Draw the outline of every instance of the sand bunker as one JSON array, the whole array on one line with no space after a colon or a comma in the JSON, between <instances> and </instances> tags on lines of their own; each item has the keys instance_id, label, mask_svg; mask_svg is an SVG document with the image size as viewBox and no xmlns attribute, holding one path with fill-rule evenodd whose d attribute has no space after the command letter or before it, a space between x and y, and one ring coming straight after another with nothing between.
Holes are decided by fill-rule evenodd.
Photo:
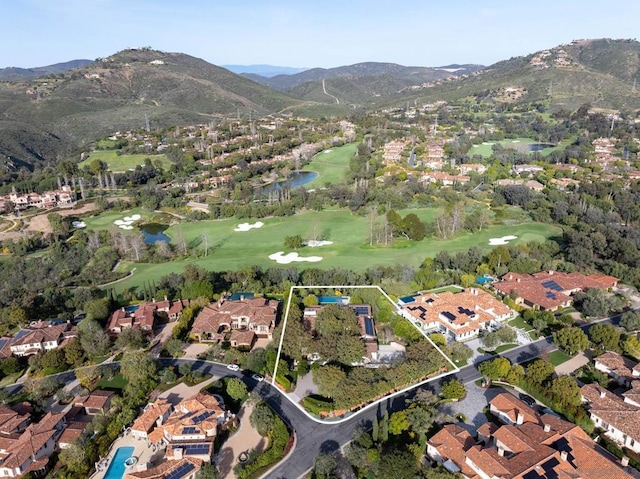
<instances>
[{"instance_id":1,"label":"sand bunker","mask_svg":"<svg viewBox=\"0 0 640 479\"><path fill-rule=\"evenodd\" d=\"M249 231L250 230L256 228L261 228L265 224L260 221L258 221L252 224L248 223L244 223L238 224L234 231L241 232Z\"/></svg>"},{"instance_id":2,"label":"sand bunker","mask_svg":"<svg viewBox=\"0 0 640 479\"><path fill-rule=\"evenodd\" d=\"M296 252L289 253L285 255L283 251L279 251L268 256L268 258L275 261L279 264L289 264L293 262L320 262L323 258L318 256L314 256L302 257Z\"/></svg>"},{"instance_id":3,"label":"sand bunker","mask_svg":"<svg viewBox=\"0 0 640 479\"><path fill-rule=\"evenodd\" d=\"M489 241L489 245L493 246L496 245L504 245L508 244L509 241L517 239L517 236L509 235L497 238L490 238Z\"/></svg>"},{"instance_id":4,"label":"sand bunker","mask_svg":"<svg viewBox=\"0 0 640 479\"><path fill-rule=\"evenodd\" d=\"M140 220L142 216L138 214L134 214L130 216L126 216L122 219L115 220L114 223L116 225L120 228L122 229L129 230L133 229L133 228L132 224L136 221Z\"/></svg>"},{"instance_id":5,"label":"sand bunker","mask_svg":"<svg viewBox=\"0 0 640 479\"><path fill-rule=\"evenodd\" d=\"M333 151L330 149L326 150L324 150L323 153L330 153Z\"/></svg>"},{"instance_id":6,"label":"sand bunker","mask_svg":"<svg viewBox=\"0 0 640 479\"><path fill-rule=\"evenodd\" d=\"M72 221L72 226L75 228L84 228L86 227L86 223L83 221Z\"/></svg>"},{"instance_id":7,"label":"sand bunker","mask_svg":"<svg viewBox=\"0 0 640 479\"><path fill-rule=\"evenodd\" d=\"M305 245L311 247L317 247L334 244L333 243L332 241L317 240L310 240L302 243Z\"/></svg>"}]
</instances>

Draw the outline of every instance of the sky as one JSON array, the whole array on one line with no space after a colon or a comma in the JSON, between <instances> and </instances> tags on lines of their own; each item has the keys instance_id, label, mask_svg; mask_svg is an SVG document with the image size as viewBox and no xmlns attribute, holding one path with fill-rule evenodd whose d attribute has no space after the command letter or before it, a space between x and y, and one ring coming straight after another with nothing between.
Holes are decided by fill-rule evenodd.
<instances>
[{"instance_id":1,"label":"sky","mask_svg":"<svg viewBox=\"0 0 640 479\"><path fill-rule=\"evenodd\" d=\"M635 38L639 30L640 1L634 0L268 0L0 0L0 67L35 67L73 60L105 57L127 48L148 47L163 51L185 53L218 65L233 64L265 64L296 67L332 67L368 61L391 62L409 66L442 66L455 63L473 63L486 65L549 48L581 38Z\"/></svg>"}]
</instances>

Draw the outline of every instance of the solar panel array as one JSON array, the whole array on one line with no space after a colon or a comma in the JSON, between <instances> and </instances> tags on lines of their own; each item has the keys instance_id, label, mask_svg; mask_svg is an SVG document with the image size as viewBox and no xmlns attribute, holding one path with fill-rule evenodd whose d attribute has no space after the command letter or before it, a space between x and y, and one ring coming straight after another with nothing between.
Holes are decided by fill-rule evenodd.
<instances>
[{"instance_id":1,"label":"solar panel array","mask_svg":"<svg viewBox=\"0 0 640 479\"><path fill-rule=\"evenodd\" d=\"M195 469L195 467L191 462L186 462L173 471L166 475L166 479L180 479L184 477L189 473Z\"/></svg>"},{"instance_id":2,"label":"solar panel array","mask_svg":"<svg viewBox=\"0 0 640 479\"><path fill-rule=\"evenodd\" d=\"M353 306L353 309L357 315L365 315L369 314L369 308L365 306Z\"/></svg>"},{"instance_id":3,"label":"solar panel array","mask_svg":"<svg viewBox=\"0 0 640 479\"><path fill-rule=\"evenodd\" d=\"M191 444L181 445L182 448L185 454L190 455L202 455L210 453L210 444L204 443L200 443L198 444Z\"/></svg>"},{"instance_id":4,"label":"solar panel array","mask_svg":"<svg viewBox=\"0 0 640 479\"><path fill-rule=\"evenodd\" d=\"M369 317L365 317L364 320L365 331L366 335L371 336L375 336L375 332L373 319Z\"/></svg>"},{"instance_id":5,"label":"solar panel array","mask_svg":"<svg viewBox=\"0 0 640 479\"><path fill-rule=\"evenodd\" d=\"M474 313L472 310L465 308L464 308L461 306L458 307L458 311L461 315L462 314L466 315L470 317L474 315Z\"/></svg>"},{"instance_id":6,"label":"solar panel array","mask_svg":"<svg viewBox=\"0 0 640 479\"><path fill-rule=\"evenodd\" d=\"M548 280L548 281L541 283L544 288L559 292L563 291L563 288L559 285L553 280Z\"/></svg>"},{"instance_id":7,"label":"solar panel array","mask_svg":"<svg viewBox=\"0 0 640 479\"><path fill-rule=\"evenodd\" d=\"M182 430L182 434L194 434L199 431L194 427L184 427Z\"/></svg>"},{"instance_id":8,"label":"solar panel array","mask_svg":"<svg viewBox=\"0 0 640 479\"><path fill-rule=\"evenodd\" d=\"M551 299L556 300L557 298L556 294L550 291L547 291L546 294L546 298L547 298Z\"/></svg>"},{"instance_id":9,"label":"solar panel array","mask_svg":"<svg viewBox=\"0 0 640 479\"><path fill-rule=\"evenodd\" d=\"M444 316L451 322L453 322L456 318L454 314L450 312L446 311L442 312L443 315Z\"/></svg>"},{"instance_id":10,"label":"solar panel array","mask_svg":"<svg viewBox=\"0 0 640 479\"><path fill-rule=\"evenodd\" d=\"M208 410L195 417L192 421L194 424L198 424L208 418L214 414L216 412L212 410Z\"/></svg>"}]
</instances>

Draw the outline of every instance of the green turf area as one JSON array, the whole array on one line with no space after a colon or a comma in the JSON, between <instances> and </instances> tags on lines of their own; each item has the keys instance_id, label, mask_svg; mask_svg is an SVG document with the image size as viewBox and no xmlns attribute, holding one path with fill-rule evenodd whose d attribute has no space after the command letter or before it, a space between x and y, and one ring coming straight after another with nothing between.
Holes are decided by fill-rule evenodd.
<instances>
[{"instance_id":1,"label":"green turf area","mask_svg":"<svg viewBox=\"0 0 640 479\"><path fill-rule=\"evenodd\" d=\"M155 166L156 161L160 161L164 169L169 168L173 163L164 155L129 154L117 155L117 150L93 150L88 158L79 164L79 169L89 165L95 160L101 160L108 164L109 171L118 172L123 172L132 169L139 165L144 165L145 159L149 158Z\"/></svg>"},{"instance_id":2,"label":"green turf area","mask_svg":"<svg viewBox=\"0 0 640 479\"><path fill-rule=\"evenodd\" d=\"M519 316L514 319L508 322L508 325L517 328L522 329L526 331L532 331L534 330L533 326L523 320L522 316Z\"/></svg>"},{"instance_id":3,"label":"green turf area","mask_svg":"<svg viewBox=\"0 0 640 479\"><path fill-rule=\"evenodd\" d=\"M560 350L555 350L549 354L549 362L550 362L555 366L557 366L573 358L572 357L572 356L567 355L567 354Z\"/></svg>"},{"instance_id":4,"label":"green turf area","mask_svg":"<svg viewBox=\"0 0 640 479\"><path fill-rule=\"evenodd\" d=\"M123 389L126 385L127 381L121 374L117 374L110 379L102 378L96 385L96 389L107 389L114 390L118 389L119 390Z\"/></svg>"},{"instance_id":5,"label":"green turf area","mask_svg":"<svg viewBox=\"0 0 640 479\"><path fill-rule=\"evenodd\" d=\"M489 158L493 153L492 147L494 143L502 145L505 148L517 148L522 145L527 145L537 143L541 143L531 138L517 138L515 139L509 139L493 142L485 142L481 144L472 146L468 153L469 157L473 157L475 155L480 155L484 158ZM573 139L560 142L557 146L544 149L538 152L544 156L556 150L563 149L573 141Z\"/></svg>"},{"instance_id":6,"label":"green turf area","mask_svg":"<svg viewBox=\"0 0 640 479\"><path fill-rule=\"evenodd\" d=\"M138 286L172 272L182 272L186 264L193 263L207 269L218 271L237 270L244 267L255 265L265 268L272 267L287 267L269 259L269 255L278 252L291 253L284 246L284 237L300 234L304 239L312 238L314 230L322 239L335 242L330 245L315 248L305 247L296 252L302 257L319 256L323 258L320 262L294 262L289 264L300 269L311 267L324 269L334 267L361 271L373 266L390 266L400 264L419 266L426 257L434 257L441 249L454 253L474 246L480 246L486 251L490 251L489 238L514 235L519 238L511 242L543 241L562 232L558 227L541 223L491 226L478 233L466 233L448 240L426 239L420 242L397 240L393 246L369 246L369 220L364 216L353 215L349 210L341 210L309 211L289 217L262 219L263 227L243 232L233 231L238 224L252 221L232 219L192 222L172 226L164 232L175 241L183 236L196 256L160 264L120 263L119 271L136 270L132 277L113 286L118 290ZM203 255L202 236L206 232L209 251L207 257ZM419 209L415 211L418 216L428 216L435 213ZM100 224L109 225L117 217L113 216ZM134 210L125 213L130 215ZM92 229L88 221L88 229Z\"/></svg>"},{"instance_id":7,"label":"green turf area","mask_svg":"<svg viewBox=\"0 0 640 479\"><path fill-rule=\"evenodd\" d=\"M141 208L136 208L122 212L116 211L109 211L90 217L82 219L87 224L85 230L101 230L113 228L119 228L114 223L115 220L121 220L134 214L138 214L142 217L140 221L149 221L155 214ZM135 229L130 231L139 231Z\"/></svg>"},{"instance_id":8,"label":"green turf area","mask_svg":"<svg viewBox=\"0 0 640 479\"><path fill-rule=\"evenodd\" d=\"M357 149L357 143L351 143L343 146L322 151L314 156L311 160L311 162L303 167L303 171L314 171L318 173L318 177L304 186L307 188L313 188L323 186L328 183L331 184L338 184L346 182L346 174L348 173L350 160Z\"/></svg>"}]
</instances>

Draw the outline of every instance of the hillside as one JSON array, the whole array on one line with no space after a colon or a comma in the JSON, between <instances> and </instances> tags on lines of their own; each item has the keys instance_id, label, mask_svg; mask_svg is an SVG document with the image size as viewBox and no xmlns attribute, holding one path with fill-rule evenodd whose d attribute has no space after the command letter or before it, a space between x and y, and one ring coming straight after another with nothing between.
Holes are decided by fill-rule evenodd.
<instances>
[{"instance_id":1,"label":"hillside","mask_svg":"<svg viewBox=\"0 0 640 479\"><path fill-rule=\"evenodd\" d=\"M94 61L83 59L69 61L41 67L27 68L10 67L6 68L0 68L0 81L19 81L28 80L45 76L63 73L69 70L85 66L90 64Z\"/></svg>"},{"instance_id":2,"label":"hillside","mask_svg":"<svg viewBox=\"0 0 640 479\"><path fill-rule=\"evenodd\" d=\"M143 127L147 116L152 128L165 127L188 122L207 122L228 115L247 114L264 114L281 110L300 102L203 60L179 53L166 53L143 49L139 50L127 50L80 68L74 69L51 78L42 78L31 81L0 84L0 106L5 114L0 125L0 159L4 156L13 159L11 163L49 161L76 151L88 142L116 130L125 130Z\"/></svg>"},{"instance_id":3,"label":"hillside","mask_svg":"<svg viewBox=\"0 0 640 479\"><path fill-rule=\"evenodd\" d=\"M309 82L339 78L391 77L402 82L406 86L419 84L440 79L474 72L484 68L480 65L453 65L441 67L420 67L404 66L393 63L366 62L357 64L326 69L322 68L315 68L291 75L279 75L269 78L251 75L251 79L277 90L286 91Z\"/></svg>"},{"instance_id":4,"label":"hillside","mask_svg":"<svg viewBox=\"0 0 640 479\"><path fill-rule=\"evenodd\" d=\"M430 102L436 100L453 101L472 96L478 101L501 103L518 103L545 102L553 110L563 109L572 111L587 103L600 108L634 110L640 108L640 87L633 88L634 80L640 76L640 43L634 40L597 39L593 40L579 40L547 50L499 62L469 77L436 82L420 88L409 90L399 97L380 99L377 105L400 105L402 101Z\"/></svg>"}]
</instances>

